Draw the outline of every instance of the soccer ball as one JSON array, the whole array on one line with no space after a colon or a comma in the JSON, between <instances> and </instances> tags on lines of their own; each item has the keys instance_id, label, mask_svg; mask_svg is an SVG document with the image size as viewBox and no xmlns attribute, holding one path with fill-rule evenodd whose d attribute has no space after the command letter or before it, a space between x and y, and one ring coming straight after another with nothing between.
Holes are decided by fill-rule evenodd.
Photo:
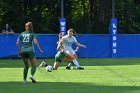
<instances>
[{"instance_id":1,"label":"soccer ball","mask_svg":"<svg viewBox=\"0 0 140 93\"><path fill-rule=\"evenodd\" d=\"M46 67L46 69L48 72L52 72L53 71L53 67L49 65Z\"/></svg>"}]
</instances>

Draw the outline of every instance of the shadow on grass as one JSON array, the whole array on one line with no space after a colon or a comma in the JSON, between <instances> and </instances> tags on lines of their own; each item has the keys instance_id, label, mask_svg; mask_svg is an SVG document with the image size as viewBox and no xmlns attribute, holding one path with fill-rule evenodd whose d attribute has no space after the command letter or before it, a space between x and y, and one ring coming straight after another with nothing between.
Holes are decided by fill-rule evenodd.
<instances>
[{"instance_id":1,"label":"shadow on grass","mask_svg":"<svg viewBox=\"0 0 140 93\"><path fill-rule=\"evenodd\" d=\"M32 83L24 84L20 82L1 82L0 85L0 93L140 93L140 86L109 86L95 85L88 83L80 83L64 82L40 82L33 84Z\"/></svg>"},{"instance_id":2,"label":"shadow on grass","mask_svg":"<svg viewBox=\"0 0 140 93\"><path fill-rule=\"evenodd\" d=\"M23 68L24 66L23 60L21 59L0 59L0 68ZM44 60L46 60L46 59L37 59L37 65L38 67L40 63ZM53 65L53 59L47 59L47 61L48 64ZM29 61L29 63L30 63L30 62Z\"/></svg>"},{"instance_id":3,"label":"shadow on grass","mask_svg":"<svg viewBox=\"0 0 140 93\"><path fill-rule=\"evenodd\" d=\"M140 65L140 59L138 58L93 58L91 59L85 58L83 59L79 59L79 63L84 66L109 66L124 65Z\"/></svg>"},{"instance_id":4,"label":"shadow on grass","mask_svg":"<svg viewBox=\"0 0 140 93\"><path fill-rule=\"evenodd\" d=\"M83 66L108 66L123 65L140 65L140 59L138 58L112 58L114 59L110 58L82 58L78 59L80 65ZM20 59L14 59L16 60L10 59L5 60L7 59L0 59L0 68L23 68L23 64L24 65L22 60ZM46 63L47 61L47 64L52 65L53 65L54 61L54 59L41 59L37 59L37 63L38 65L44 60L45 60ZM68 63L67 62L63 62L60 64L60 68L62 66L66 66Z\"/></svg>"}]
</instances>

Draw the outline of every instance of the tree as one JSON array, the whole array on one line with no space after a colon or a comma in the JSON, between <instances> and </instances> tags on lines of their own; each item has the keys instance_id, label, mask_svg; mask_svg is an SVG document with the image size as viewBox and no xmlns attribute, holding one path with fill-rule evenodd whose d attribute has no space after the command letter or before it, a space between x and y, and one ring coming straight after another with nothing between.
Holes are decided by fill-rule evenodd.
<instances>
[{"instance_id":1,"label":"tree","mask_svg":"<svg viewBox=\"0 0 140 93\"><path fill-rule=\"evenodd\" d=\"M24 26L25 22L30 21L32 21L34 26L34 32L39 33L59 33L59 20L61 11L60 10L60 1L62 0L14 0L14 3L13 0L1 0L0 5L0 28L2 29L3 25L7 23L10 24L11 28L17 33L24 31ZM64 6L65 4L64 11L64 15L66 19L67 25L67 29L72 28L76 31L81 34L88 34L92 33L99 34L108 34L109 32L109 23L111 16L111 0L64 0ZM127 33L131 34L135 34L139 33L140 27L140 18L139 20L140 13L140 9L139 0L115 0L116 6L115 14L117 19L118 19L118 32L121 34Z\"/></svg>"}]
</instances>

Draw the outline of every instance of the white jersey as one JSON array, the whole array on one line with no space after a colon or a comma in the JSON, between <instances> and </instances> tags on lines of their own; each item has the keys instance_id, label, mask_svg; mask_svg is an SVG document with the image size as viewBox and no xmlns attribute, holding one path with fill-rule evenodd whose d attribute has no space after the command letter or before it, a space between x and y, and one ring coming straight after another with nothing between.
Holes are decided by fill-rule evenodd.
<instances>
[{"instance_id":1,"label":"white jersey","mask_svg":"<svg viewBox=\"0 0 140 93\"><path fill-rule=\"evenodd\" d=\"M74 56L75 52L72 48L72 44L77 42L76 38L74 36L70 37L72 38L68 37L68 35L64 36L63 36L61 40L62 40L62 44L65 51L68 52L72 53Z\"/></svg>"}]
</instances>

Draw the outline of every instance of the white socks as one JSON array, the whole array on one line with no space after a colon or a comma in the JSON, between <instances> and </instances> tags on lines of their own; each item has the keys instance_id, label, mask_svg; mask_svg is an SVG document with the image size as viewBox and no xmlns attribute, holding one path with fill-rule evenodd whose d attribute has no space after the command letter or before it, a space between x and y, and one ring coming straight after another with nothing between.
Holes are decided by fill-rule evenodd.
<instances>
[{"instance_id":1,"label":"white socks","mask_svg":"<svg viewBox=\"0 0 140 93\"><path fill-rule=\"evenodd\" d=\"M73 63L77 66L75 67L79 67L79 64L77 60L75 59L71 61L73 61Z\"/></svg>"},{"instance_id":2,"label":"white socks","mask_svg":"<svg viewBox=\"0 0 140 93\"><path fill-rule=\"evenodd\" d=\"M70 67L71 65L71 63L70 63L66 66Z\"/></svg>"}]
</instances>

